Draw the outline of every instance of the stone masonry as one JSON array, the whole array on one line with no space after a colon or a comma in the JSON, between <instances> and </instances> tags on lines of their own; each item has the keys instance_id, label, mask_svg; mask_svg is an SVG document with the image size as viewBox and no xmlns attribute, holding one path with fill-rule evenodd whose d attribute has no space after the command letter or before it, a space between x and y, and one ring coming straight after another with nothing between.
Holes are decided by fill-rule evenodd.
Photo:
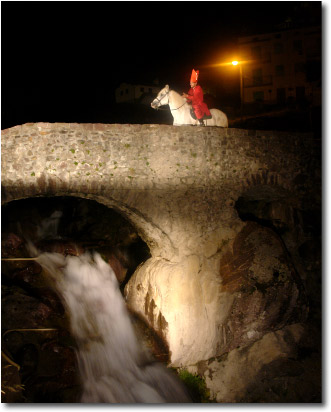
<instances>
[{"instance_id":1,"label":"stone masonry","mask_svg":"<svg viewBox=\"0 0 331 412\"><path fill-rule=\"evenodd\" d=\"M160 256L173 261L178 261L182 255L201 254L211 256L222 242L227 239L240 223L233 208L235 201L248 186L265 185L286 191L287 195L293 197L312 188L315 168L311 163L311 135L214 128L204 128L187 126L179 127L154 125L84 124L37 123L18 126L2 131L2 202L34 196L74 195L94 199L121 212L136 225L143 238L150 246L153 256Z\"/></svg>"},{"instance_id":2,"label":"stone masonry","mask_svg":"<svg viewBox=\"0 0 331 412\"><path fill-rule=\"evenodd\" d=\"M304 322L306 311L305 299L300 277L284 248L284 244L272 233L256 224L248 225L239 218L235 205L239 197L247 193L258 198L270 192L274 199L289 203L292 208L301 209L307 204L318 204L320 171L319 158L314 139L310 134L182 126L155 125L34 123L18 126L2 131L2 203L37 196L74 196L92 199L116 210L134 224L143 240L148 244L152 257L137 269L126 288L125 295L129 306L142 315L169 344L172 365L177 366L189 366L230 352L236 348L257 342L266 334L292 324ZM221 403L222 397L211 383L216 397ZM233 399L225 394L224 399Z\"/></svg>"}]
</instances>

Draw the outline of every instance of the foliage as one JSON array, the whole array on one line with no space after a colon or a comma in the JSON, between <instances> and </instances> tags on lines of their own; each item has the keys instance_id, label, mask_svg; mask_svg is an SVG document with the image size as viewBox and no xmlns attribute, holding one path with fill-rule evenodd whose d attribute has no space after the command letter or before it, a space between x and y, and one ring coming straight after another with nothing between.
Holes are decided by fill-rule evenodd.
<instances>
[{"instance_id":1,"label":"foliage","mask_svg":"<svg viewBox=\"0 0 331 412\"><path fill-rule=\"evenodd\" d=\"M179 377L185 385L194 403L208 403L215 401L210 398L210 393L203 378L197 374L192 374L185 369L181 369L177 371Z\"/></svg>"}]
</instances>

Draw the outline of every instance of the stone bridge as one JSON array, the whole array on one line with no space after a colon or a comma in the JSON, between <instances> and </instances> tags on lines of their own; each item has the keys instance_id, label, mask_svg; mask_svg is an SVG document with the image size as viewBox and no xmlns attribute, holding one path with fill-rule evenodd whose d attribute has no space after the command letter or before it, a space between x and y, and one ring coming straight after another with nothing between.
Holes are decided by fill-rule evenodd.
<instances>
[{"instance_id":1,"label":"stone bridge","mask_svg":"<svg viewBox=\"0 0 331 412\"><path fill-rule=\"evenodd\" d=\"M129 305L143 316L168 341L173 365L193 366L246 345L259 342L269 333L304 321L306 311L300 262L295 260L298 248L305 239L297 230L304 209L318 207L319 158L311 135L282 132L158 125L34 123L18 126L2 131L2 203L29 197L44 196L73 196L92 199L116 210L133 223L141 237L149 246L152 257L136 271L126 288L126 298ZM219 401L231 401L232 391L220 393L207 378L207 383ZM259 223L267 220L274 227L286 227L288 236L281 240L274 230ZM255 219L244 219L253 214Z\"/></svg>"}]
</instances>

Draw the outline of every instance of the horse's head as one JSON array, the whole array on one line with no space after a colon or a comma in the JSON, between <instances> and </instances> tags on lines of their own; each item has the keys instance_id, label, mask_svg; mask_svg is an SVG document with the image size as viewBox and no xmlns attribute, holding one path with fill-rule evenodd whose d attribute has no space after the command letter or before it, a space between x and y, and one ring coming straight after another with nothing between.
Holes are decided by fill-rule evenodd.
<instances>
[{"instance_id":1,"label":"horse's head","mask_svg":"<svg viewBox=\"0 0 331 412\"><path fill-rule=\"evenodd\" d=\"M151 102L151 107L154 109L156 109L163 105L167 105L169 102L169 94L170 88L169 90L169 85L166 85L158 94L156 98Z\"/></svg>"}]
</instances>

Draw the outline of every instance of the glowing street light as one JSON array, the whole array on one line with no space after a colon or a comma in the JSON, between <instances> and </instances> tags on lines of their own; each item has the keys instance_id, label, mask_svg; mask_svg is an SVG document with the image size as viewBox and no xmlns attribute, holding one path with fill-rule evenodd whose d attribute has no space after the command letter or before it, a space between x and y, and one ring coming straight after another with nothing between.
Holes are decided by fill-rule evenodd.
<instances>
[{"instance_id":1,"label":"glowing street light","mask_svg":"<svg viewBox=\"0 0 331 412\"><path fill-rule=\"evenodd\" d=\"M244 96L243 81L243 77L242 68L243 64L252 63L255 61L253 60L242 60L238 61L236 60L232 60L234 61L229 62L231 61L226 62L213 64L202 67L209 67L207 68L216 67L224 67L233 65L234 66L239 66L240 82L240 90L241 110L241 122L243 119L243 104Z\"/></svg>"},{"instance_id":2,"label":"glowing street light","mask_svg":"<svg viewBox=\"0 0 331 412\"><path fill-rule=\"evenodd\" d=\"M242 62L239 62L235 60L233 62L232 60L232 65L236 66L239 65L240 79L240 92L241 110L241 122L243 119L243 81L242 66Z\"/></svg>"}]
</instances>

